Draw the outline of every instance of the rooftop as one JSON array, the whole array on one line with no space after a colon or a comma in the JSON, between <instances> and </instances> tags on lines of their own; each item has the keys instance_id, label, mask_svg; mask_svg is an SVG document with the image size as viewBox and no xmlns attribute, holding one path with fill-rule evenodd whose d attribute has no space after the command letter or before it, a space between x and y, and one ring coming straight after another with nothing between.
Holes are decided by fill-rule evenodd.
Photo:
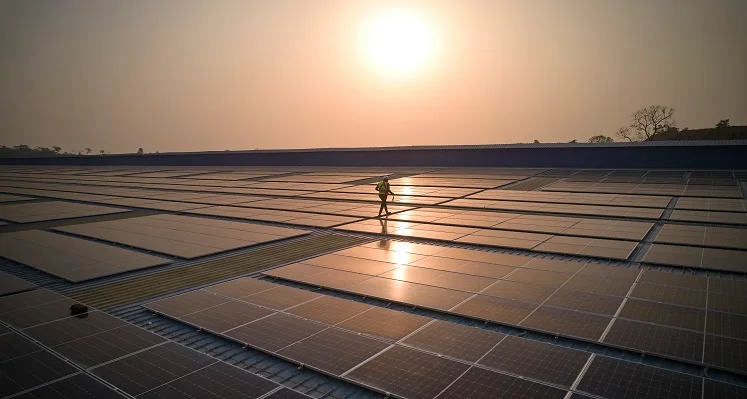
<instances>
[{"instance_id":1,"label":"rooftop","mask_svg":"<svg viewBox=\"0 0 747 399\"><path fill-rule=\"evenodd\" d=\"M99 397L351 398L390 397L410 398L493 397L601 398L640 397L747 398L747 171L728 169L557 168L543 167L433 167L64 165L7 165L0 170L0 397L92 396ZM377 217L381 204L374 185L384 175L390 175L389 215ZM85 303L88 312L71 316L70 306ZM642 145L651 147L671 145L659 142Z\"/></svg>"}]
</instances>

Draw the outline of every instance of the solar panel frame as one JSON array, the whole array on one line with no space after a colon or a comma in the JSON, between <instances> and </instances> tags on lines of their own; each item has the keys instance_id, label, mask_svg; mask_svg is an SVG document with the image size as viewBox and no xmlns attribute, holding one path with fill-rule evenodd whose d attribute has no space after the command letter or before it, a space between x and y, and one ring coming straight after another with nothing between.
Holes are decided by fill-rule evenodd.
<instances>
[{"instance_id":1,"label":"solar panel frame","mask_svg":"<svg viewBox=\"0 0 747 399\"><path fill-rule=\"evenodd\" d=\"M391 341L397 341L409 335L429 322L429 318L408 313L385 308L375 307L363 312L336 325L341 328Z\"/></svg>"},{"instance_id":2,"label":"solar panel frame","mask_svg":"<svg viewBox=\"0 0 747 399\"><path fill-rule=\"evenodd\" d=\"M476 362L486 354L507 335L492 331L439 320L435 320L404 339L401 343L412 347L431 352L470 362Z\"/></svg>"}]
</instances>

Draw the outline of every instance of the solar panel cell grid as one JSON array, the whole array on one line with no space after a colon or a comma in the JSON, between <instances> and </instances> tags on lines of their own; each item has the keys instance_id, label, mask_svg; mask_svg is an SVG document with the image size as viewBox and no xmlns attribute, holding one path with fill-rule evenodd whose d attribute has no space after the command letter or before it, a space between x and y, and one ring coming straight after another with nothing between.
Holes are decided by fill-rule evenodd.
<instances>
[{"instance_id":1,"label":"solar panel cell grid","mask_svg":"<svg viewBox=\"0 0 747 399\"><path fill-rule=\"evenodd\" d=\"M740 340L724 337L706 334L705 339L705 348L703 353L704 357L704 363L722 367L739 372L743 374L747 371L747 341Z\"/></svg>"},{"instance_id":2,"label":"solar panel cell grid","mask_svg":"<svg viewBox=\"0 0 747 399\"><path fill-rule=\"evenodd\" d=\"M231 301L200 311L183 316L179 319L185 322L214 332L221 333L273 313L273 311L240 301Z\"/></svg>"},{"instance_id":3,"label":"solar panel cell grid","mask_svg":"<svg viewBox=\"0 0 747 399\"><path fill-rule=\"evenodd\" d=\"M125 325L125 322L101 312L95 311L85 314L76 316L72 316L53 322L30 328L25 331L29 336L45 345L53 346L65 343L74 340L86 337L90 335L110 330Z\"/></svg>"},{"instance_id":4,"label":"solar panel cell grid","mask_svg":"<svg viewBox=\"0 0 747 399\"><path fill-rule=\"evenodd\" d=\"M0 320L18 328L26 328L68 317L70 313L70 306L76 302L66 298L65 299L36 306L5 313L0 316Z\"/></svg>"},{"instance_id":5,"label":"solar panel cell grid","mask_svg":"<svg viewBox=\"0 0 747 399\"><path fill-rule=\"evenodd\" d=\"M702 362L703 333L621 319L616 319L603 342L651 353L698 362Z\"/></svg>"},{"instance_id":6,"label":"solar panel cell grid","mask_svg":"<svg viewBox=\"0 0 747 399\"><path fill-rule=\"evenodd\" d=\"M522 398L555 399L564 398L567 392L557 388L518 378L489 371L484 369L473 367L446 389L438 398L482 399L499 398Z\"/></svg>"},{"instance_id":7,"label":"solar panel cell grid","mask_svg":"<svg viewBox=\"0 0 747 399\"><path fill-rule=\"evenodd\" d=\"M41 350L41 348L33 342L14 332L0 335L0 363Z\"/></svg>"},{"instance_id":8,"label":"solar panel cell grid","mask_svg":"<svg viewBox=\"0 0 747 399\"><path fill-rule=\"evenodd\" d=\"M705 379L703 397L703 399L737 399L747 397L747 387L728 384L722 382Z\"/></svg>"},{"instance_id":9,"label":"solar panel cell grid","mask_svg":"<svg viewBox=\"0 0 747 399\"><path fill-rule=\"evenodd\" d=\"M259 280L252 278L241 278L208 287L203 290L236 299L251 295L274 288L276 288L276 285L268 282Z\"/></svg>"},{"instance_id":10,"label":"solar panel cell grid","mask_svg":"<svg viewBox=\"0 0 747 399\"><path fill-rule=\"evenodd\" d=\"M77 372L77 369L57 357L46 351L38 351L0 363L0 395L4 397L10 395L14 394Z\"/></svg>"},{"instance_id":11,"label":"solar panel cell grid","mask_svg":"<svg viewBox=\"0 0 747 399\"><path fill-rule=\"evenodd\" d=\"M273 309L282 310L302 303L313 299L319 297L319 295L308 291L300 290L291 287L281 286L277 286L276 288L258 293L247 297L242 298L242 300L248 302L261 306Z\"/></svg>"},{"instance_id":12,"label":"solar panel cell grid","mask_svg":"<svg viewBox=\"0 0 747 399\"><path fill-rule=\"evenodd\" d=\"M680 398L701 399L702 393L702 378L680 373L602 356L596 356L578 386L579 390L606 398L615 399L652 397L661 398Z\"/></svg>"},{"instance_id":13,"label":"solar panel cell grid","mask_svg":"<svg viewBox=\"0 0 747 399\"><path fill-rule=\"evenodd\" d=\"M124 325L124 326L75 340L53 347L53 350L84 368L89 368L164 342L165 340L157 335L132 325Z\"/></svg>"},{"instance_id":14,"label":"solar panel cell grid","mask_svg":"<svg viewBox=\"0 0 747 399\"><path fill-rule=\"evenodd\" d=\"M58 397L63 398L98 399L119 399L123 396L88 376L83 374L77 374L51 384L40 387L16 397L24 399L38 399Z\"/></svg>"},{"instance_id":15,"label":"solar panel cell grid","mask_svg":"<svg viewBox=\"0 0 747 399\"><path fill-rule=\"evenodd\" d=\"M476 362L506 336L502 334L482 329L436 320L404 340L404 344L417 348L470 362Z\"/></svg>"},{"instance_id":16,"label":"solar panel cell grid","mask_svg":"<svg viewBox=\"0 0 747 399\"><path fill-rule=\"evenodd\" d=\"M428 323L431 320L425 317L384 308L374 307L366 311L344 321L338 324L338 327L357 332L393 341L400 340Z\"/></svg>"},{"instance_id":17,"label":"solar panel cell grid","mask_svg":"<svg viewBox=\"0 0 747 399\"><path fill-rule=\"evenodd\" d=\"M611 316L615 314L623 300L622 297L611 296L578 291L566 290L561 288L546 301L545 305L562 308Z\"/></svg>"},{"instance_id":18,"label":"solar panel cell grid","mask_svg":"<svg viewBox=\"0 0 747 399\"><path fill-rule=\"evenodd\" d=\"M501 281L481 292L481 294L521 301L531 303L539 304L543 302L555 292L556 288L546 286L510 281Z\"/></svg>"},{"instance_id":19,"label":"solar panel cell grid","mask_svg":"<svg viewBox=\"0 0 747 399\"><path fill-rule=\"evenodd\" d=\"M131 395L136 396L200 369L216 362L216 360L208 356L174 343L169 342L93 369L92 372L123 391Z\"/></svg>"},{"instance_id":20,"label":"solar panel cell grid","mask_svg":"<svg viewBox=\"0 0 747 399\"><path fill-rule=\"evenodd\" d=\"M478 319L504 323L517 324L526 318L538 305L513 300L483 295L477 295L453 309L452 312L473 317Z\"/></svg>"},{"instance_id":21,"label":"solar panel cell grid","mask_svg":"<svg viewBox=\"0 0 747 399\"><path fill-rule=\"evenodd\" d=\"M684 289L671 286L643 283L637 283L630 296L651 301L666 303L676 305L705 309L706 305L706 299L707 293L704 291Z\"/></svg>"},{"instance_id":22,"label":"solar panel cell grid","mask_svg":"<svg viewBox=\"0 0 747 399\"><path fill-rule=\"evenodd\" d=\"M610 321L610 317L569 310L541 306L519 324L523 326L553 333L557 333L592 340L596 340L600 338Z\"/></svg>"},{"instance_id":23,"label":"solar panel cell grid","mask_svg":"<svg viewBox=\"0 0 747 399\"><path fill-rule=\"evenodd\" d=\"M349 373L347 377L353 380L396 395L401 397L414 398L433 398L446 388L470 367L465 364L398 346L394 346Z\"/></svg>"},{"instance_id":24,"label":"solar panel cell grid","mask_svg":"<svg viewBox=\"0 0 747 399\"><path fill-rule=\"evenodd\" d=\"M589 358L589 353L561 347L511 336L507 336L504 340L488 353L479 363L492 368L568 387L571 386Z\"/></svg>"},{"instance_id":25,"label":"solar panel cell grid","mask_svg":"<svg viewBox=\"0 0 747 399\"><path fill-rule=\"evenodd\" d=\"M145 304L145 307L156 312L166 314L172 317L179 317L215 306L231 301L231 299L205 290L196 290Z\"/></svg>"},{"instance_id":26,"label":"solar panel cell grid","mask_svg":"<svg viewBox=\"0 0 747 399\"><path fill-rule=\"evenodd\" d=\"M339 375L359 364L374 355L387 348L389 345L380 341L357 334L331 328L320 332L279 351L278 354L289 357L295 361L317 368L335 375Z\"/></svg>"},{"instance_id":27,"label":"solar panel cell grid","mask_svg":"<svg viewBox=\"0 0 747 399\"><path fill-rule=\"evenodd\" d=\"M705 323L705 310L660 303L632 299L628 299L621 311L619 317L627 318L635 320L698 331L703 331Z\"/></svg>"},{"instance_id":28,"label":"solar panel cell grid","mask_svg":"<svg viewBox=\"0 0 747 399\"><path fill-rule=\"evenodd\" d=\"M361 303L328 296L323 296L315 300L297 306L288 310L289 313L305 318L331 324L336 324L353 317L372 308L373 306Z\"/></svg>"},{"instance_id":29,"label":"solar panel cell grid","mask_svg":"<svg viewBox=\"0 0 747 399\"><path fill-rule=\"evenodd\" d=\"M315 334L327 328L325 325L298 318L293 316L277 313L250 323L225 332L225 335L238 341L267 351L274 352Z\"/></svg>"},{"instance_id":30,"label":"solar panel cell grid","mask_svg":"<svg viewBox=\"0 0 747 399\"><path fill-rule=\"evenodd\" d=\"M161 399L189 397L197 397L206 399L233 398L247 399L260 397L276 388L276 384L263 378L222 362L219 362L194 372L163 386L157 388L138 397L143 398L157 398Z\"/></svg>"}]
</instances>

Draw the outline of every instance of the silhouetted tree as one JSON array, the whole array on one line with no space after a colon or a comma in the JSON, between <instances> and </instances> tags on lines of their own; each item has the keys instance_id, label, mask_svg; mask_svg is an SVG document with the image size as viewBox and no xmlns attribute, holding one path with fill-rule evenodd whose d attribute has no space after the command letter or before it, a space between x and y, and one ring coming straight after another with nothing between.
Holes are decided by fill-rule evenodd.
<instances>
[{"instance_id":1,"label":"silhouetted tree","mask_svg":"<svg viewBox=\"0 0 747 399\"><path fill-rule=\"evenodd\" d=\"M719 129L722 128L729 127L730 125L730 119L723 119L718 122L715 127Z\"/></svg>"},{"instance_id":2,"label":"silhouetted tree","mask_svg":"<svg viewBox=\"0 0 747 399\"><path fill-rule=\"evenodd\" d=\"M603 135L595 135L597 136L593 136L587 141L590 143L612 143L615 141L611 137Z\"/></svg>"},{"instance_id":3,"label":"silhouetted tree","mask_svg":"<svg viewBox=\"0 0 747 399\"><path fill-rule=\"evenodd\" d=\"M137 154L142 154L144 153L143 148L139 148L137 152Z\"/></svg>"},{"instance_id":4,"label":"silhouetted tree","mask_svg":"<svg viewBox=\"0 0 747 399\"><path fill-rule=\"evenodd\" d=\"M534 143L541 143L537 140L534 140Z\"/></svg>"},{"instance_id":5,"label":"silhouetted tree","mask_svg":"<svg viewBox=\"0 0 747 399\"><path fill-rule=\"evenodd\" d=\"M63 149L61 147L57 146L53 146L52 149L53 149L55 153L61 153L59 152Z\"/></svg>"},{"instance_id":6,"label":"silhouetted tree","mask_svg":"<svg viewBox=\"0 0 747 399\"><path fill-rule=\"evenodd\" d=\"M103 149L98 152L102 155L106 153L105 150L103 150Z\"/></svg>"},{"instance_id":7,"label":"silhouetted tree","mask_svg":"<svg viewBox=\"0 0 747 399\"><path fill-rule=\"evenodd\" d=\"M629 140L630 142L643 141L648 139L655 134L670 130L675 127L676 121L673 116L674 109L666 106L658 105L653 105L637 110L631 116L632 120L630 125L619 129L616 133L619 137Z\"/></svg>"},{"instance_id":8,"label":"silhouetted tree","mask_svg":"<svg viewBox=\"0 0 747 399\"><path fill-rule=\"evenodd\" d=\"M577 141L578 140L574 139L570 141L568 142L570 143L577 143Z\"/></svg>"},{"instance_id":9,"label":"silhouetted tree","mask_svg":"<svg viewBox=\"0 0 747 399\"><path fill-rule=\"evenodd\" d=\"M92 151L92 149L87 147L83 150L85 150L86 154L90 154Z\"/></svg>"}]
</instances>

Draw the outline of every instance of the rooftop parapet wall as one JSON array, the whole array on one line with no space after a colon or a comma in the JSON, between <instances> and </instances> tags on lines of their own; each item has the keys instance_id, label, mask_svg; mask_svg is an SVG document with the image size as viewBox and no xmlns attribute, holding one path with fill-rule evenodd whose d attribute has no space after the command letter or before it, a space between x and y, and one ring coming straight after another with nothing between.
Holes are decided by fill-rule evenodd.
<instances>
[{"instance_id":1,"label":"rooftop parapet wall","mask_svg":"<svg viewBox=\"0 0 747 399\"><path fill-rule=\"evenodd\" d=\"M560 167L583 168L677 168L700 169L747 169L747 140L733 141L696 141L590 144L527 144L421 147L401 147L277 150L234 151L145 154L130 154L52 157L38 158L0 158L0 164L11 165L55 165L100 166L120 165L133 166L365 166L380 167L413 166L468 167Z\"/></svg>"}]
</instances>

